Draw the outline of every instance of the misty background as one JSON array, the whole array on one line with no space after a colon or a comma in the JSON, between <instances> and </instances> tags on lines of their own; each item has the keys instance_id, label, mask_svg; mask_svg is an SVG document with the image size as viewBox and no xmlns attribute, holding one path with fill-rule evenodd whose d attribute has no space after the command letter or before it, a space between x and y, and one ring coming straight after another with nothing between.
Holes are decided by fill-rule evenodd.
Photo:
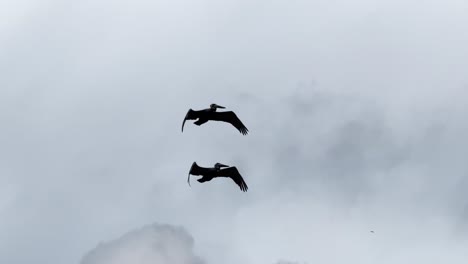
<instances>
[{"instance_id":1,"label":"misty background","mask_svg":"<svg viewBox=\"0 0 468 264\"><path fill-rule=\"evenodd\" d=\"M341 1L241 1L126 1L8 0L0 2L0 263L19 264L39 263L122 264L133 263L220 264L248 263L465 263L468 259L468 167L467 110L468 100L468 2L459 0L435 1ZM187 109L203 109L215 102L235 112L251 132L245 137L227 123L207 123L199 128L188 121L182 134L180 128ZM187 186L187 173L193 161L204 167L217 162L237 166L250 188L245 194L228 178Z\"/></svg>"}]
</instances>

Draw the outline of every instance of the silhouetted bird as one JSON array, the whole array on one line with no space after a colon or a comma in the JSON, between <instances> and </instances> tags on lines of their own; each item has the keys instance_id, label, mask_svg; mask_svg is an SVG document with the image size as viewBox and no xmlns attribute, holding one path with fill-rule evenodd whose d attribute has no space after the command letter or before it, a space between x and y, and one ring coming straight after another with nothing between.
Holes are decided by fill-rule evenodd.
<instances>
[{"instance_id":1,"label":"silhouetted bird","mask_svg":"<svg viewBox=\"0 0 468 264\"><path fill-rule=\"evenodd\" d=\"M199 119L193 123L199 126L209 121L221 121L226 122L231 124L241 132L244 136L248 133L248 129L245 126L233 111L217 112L217 108L225 109L225 107L215 104L211 104L209 109L197 110L189 109L183 121L182 128L183 133L184 125L186 120L192 120Z\"/></svg>"},{"instance_id":2,"label":"silhouetted bird","mask_svg":"<svg viewBox=\"0 0 468 264\"><path fill-rule=\"evenodd\" d=\"M228 166L220 163L216 163L213 167L209 168L201 167L195 162L193 162L188 175L188 183L190 186L190 175L203 176L199 179L197 181L201 183L209 181L217 177L229 177L239 186L242 191L247 192L248 187L243 178L235 166Z\"/></svg>"}]
</instances>

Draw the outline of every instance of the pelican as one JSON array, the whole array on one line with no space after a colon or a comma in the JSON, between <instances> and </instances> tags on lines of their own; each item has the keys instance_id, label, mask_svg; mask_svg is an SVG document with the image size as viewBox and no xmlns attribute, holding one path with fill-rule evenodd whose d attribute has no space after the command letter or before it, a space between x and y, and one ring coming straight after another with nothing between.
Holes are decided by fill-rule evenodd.
<instances>
[{"instance_id":1,"label":"pelican","mask_svg":"<svg viewBox=\"0 0 468 264\"><path fill-rule=\"evenodd\" d=\"M199 126L209 121L221 121L229 123L233 125L237 129L244 135L247 135L248 130L245 126L233 111L217 112L217 109L224 109L225 107L215 104L210 104L210 108L199 110L194 110L190 108L187 113L183 121L182 128L183 133L184 125L186 120L192 120L199 119L193 123Z\"/></svg>"},{"instance_id":2,"label":"pelican","mask_svg":"<svg viewBox=\"0 0 468 264\"><path fill-rule=\"evenodd\" d=\"M201 167L195 162L193 162L188 175L188 183L190 187L190 175L203 176L199 179L197 181L201 183L212 180L213 178L220 177L229 177L239 186L242 191L247 192L248 187L244 180L235 166L230 166L219 163L217 163L212 167L209 168Z\"/></svg>"}]
</instances>

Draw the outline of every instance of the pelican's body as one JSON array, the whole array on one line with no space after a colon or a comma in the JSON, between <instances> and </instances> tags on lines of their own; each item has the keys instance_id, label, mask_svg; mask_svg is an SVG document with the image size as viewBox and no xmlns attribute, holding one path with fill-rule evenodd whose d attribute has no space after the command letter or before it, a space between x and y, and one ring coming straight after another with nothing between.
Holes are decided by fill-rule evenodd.
<instances>
[{"instance_id":1,"label":"pelican's body","mask_svg":"<svg viewBox=\"0 0 468 264\"><path fill-rule=\"evenodd\" d=\"M216 110L219 108L224 109L225 107L215 104L211 104L209 109L197 110L189 109L183 121L182 128L183 133L184 125L186 120L192 120L199 119L193 123L199 126L209 121L221 121L229 123L239 130L239 132L245 135L248 133L248 129L245 126L236 115L233 111L217 112Z\"/></svg>"},{"instance_id":2,"label":"pelican's body","mask_svg":"<svg viewBox=\"0 0 468 264\"><path fill-rule=\"evenodd\" d=\"M201 183L212 180L213 178L220 177L229 177L239 186L242 191L247 192L248 187L244 180L235 166L228 166L220 163L216 163L212 168L201 167L194 161L190 169L188 177L188 182L190 186L190 175L201 176L203 177L197 180L197 181Z\"/></svg>"}]
</instances>

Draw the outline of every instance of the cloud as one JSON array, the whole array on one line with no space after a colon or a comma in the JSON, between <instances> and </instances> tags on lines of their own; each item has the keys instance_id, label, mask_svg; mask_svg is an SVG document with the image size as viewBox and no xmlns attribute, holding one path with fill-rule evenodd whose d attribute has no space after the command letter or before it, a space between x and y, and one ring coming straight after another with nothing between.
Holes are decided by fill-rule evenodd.
<instances>
[{"instance_id":1,"label":"cloud","mask_svg":"<svg viewBox=\"0 0 468 264\"><path fill-rule=\"evenodd\" d=\"M272 263L280 257L313 263L439 263L446 259L453 263L464 263L467 256L463 248L468 245L466 234L461 233L460 214L466 211L466 195L461 186L466 186L465 176L468 169L467 163L461 163L459 146L468 144L466 139L452 134L467 131L466 126L455 119L439 118L450 113L454 116L462 114L455 103L442 110L426 105L422 113L407 112L404 120L398 120L391 115L392 111L369 101L363 96L341 96L326 92L313 93L299 93L292 97L291 104L283 105L281 115L276 115L275 122L260 121L256 123L266 127L253 131L269 131L264 140L258 140L246 156L247 174L254 198L237 211L233 247L246 259L245 263ZM273 103L261 109L275 109ZM249 159L262 165L248 163ZM246 234L256 234L246 239ZM403 126L406 121L412 126Z\"/></svg>"},{"instance_id":2,"label":"cloud","mask_svg":"<svg viewBox=\"0 0 468 264\"><path fill-rule=\"evenodd\" d=\"M81 264L164 264L168 263L175 264L204 264L203 260L194 254L193 249L194 241L190 234L183 228L170 225L153 223L155 224L145 226L139 229L131 231L116 239L109 242L102 243L83 257Z\"/></svg>"},{"instance_id":3,"label":"cloud","mask_svg":"<svg viewBox=\"0 0 468 264\"><path fill-rule=\"evenodd\" d=\"M280 260L277 262L275 263L278 264L303 264L295 261L283 260L284 259Z\"/></svg>"},{"instance_id":4,"label":"cloud","mask_svg":"<svg viewBox=\"0 0 468 264\"><path fill-rule=\"evenodd\" d=\"M467 176L467 65L468 49L466 1L450 0L441 5L435 2L409 1L229 1L221 4L214 1L68 1L6 0L8 7L0 8L0 146L0 253L0 263L75 263L100 239L106 240L151 220L185 226L196 239L200 254L208 263L239 264L274 263L280 258L312 263L332 263L331 256L339 263L372 254L410 256L423 262L424 251L447 257L464 259L456 248L467 245L449 235L467 238ZM181 121L188 108L200 109L214 102L236 112L252 133L243 137L229 125L210 123L201 127L189 124L185 133L180 132ZM231 182L219 179L208 184L186 185L187 172L193 160L207 166L217 161L238 166L249 186L249 192L244 194ZM369 237L371 228L377 232Z\"/></svg>"}]
</instances>

